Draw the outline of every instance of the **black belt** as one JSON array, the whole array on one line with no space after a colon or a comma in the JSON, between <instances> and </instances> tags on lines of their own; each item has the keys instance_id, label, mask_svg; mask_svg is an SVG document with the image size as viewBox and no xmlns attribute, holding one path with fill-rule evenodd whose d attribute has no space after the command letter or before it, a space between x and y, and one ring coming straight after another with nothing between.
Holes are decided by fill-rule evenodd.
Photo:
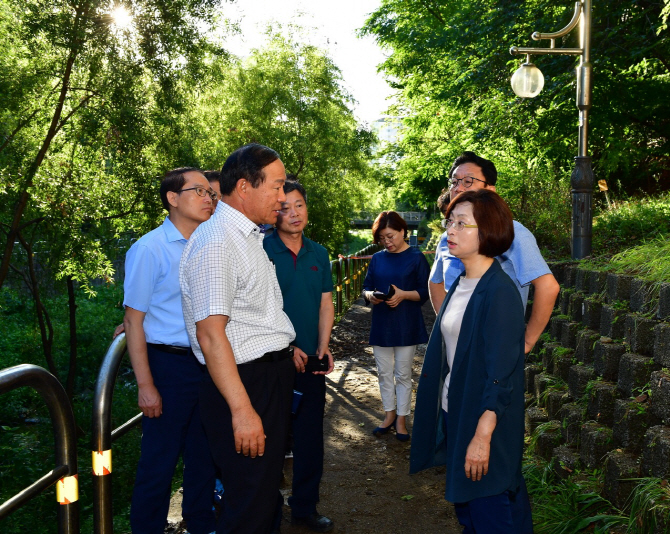
<instances>
[{"instance_id":1,"label":"black belt","mask_svg":"<svg viewBox=\"0 0 670 534\"><path fill-rule=\"evenodd\" d=\"M293 357L294 348L289 346L285 348L278 351L269 352L265 354L259 358L245 363L277 362Z\"/></svg>"},{"instance_id":2,"label":"black belt","mask_svg":"<svg viewBox=\"0 0 670 534\"><path fill-rule=\"evenodd\" d=\"M189 347L185 347L170 345L147 343L147 345L157 350L173 354L185 356L189 355L190 351Z\"/></svg>"}]
</instances>

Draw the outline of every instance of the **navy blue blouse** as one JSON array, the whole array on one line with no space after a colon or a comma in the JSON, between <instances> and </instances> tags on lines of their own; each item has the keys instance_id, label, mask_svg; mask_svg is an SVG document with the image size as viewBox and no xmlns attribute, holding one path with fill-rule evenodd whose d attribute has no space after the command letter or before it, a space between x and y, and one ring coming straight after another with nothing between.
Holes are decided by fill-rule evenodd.
<instances>
[{"instance_id":1,"label":"navy blue blouse","mask_svg":"<svg viewBox=\"0 0 670 534\"><path fill-rule=\"evenodd\" d=\"M407 249L398 253L391 253L386 250L375 253L372 258L363 285L364 290L387 292L391 283L401 290L410 291L416 290L420 297L420 301L403 300L396 308L391 308L383 302L373 306L372 321L369 344L386 347L415 345L427 342L428 338L421 308L428 298L428 281L430 267L422 252L412 246Z\"/></svg>"}]
</instances>

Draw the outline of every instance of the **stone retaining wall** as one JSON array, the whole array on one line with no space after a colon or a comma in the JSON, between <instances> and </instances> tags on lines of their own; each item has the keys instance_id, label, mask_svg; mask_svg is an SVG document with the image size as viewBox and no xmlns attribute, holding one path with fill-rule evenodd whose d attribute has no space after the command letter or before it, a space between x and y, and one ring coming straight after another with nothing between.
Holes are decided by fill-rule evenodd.
<instances>
[{"instance_id":1,"label":"stone retaining wall","mask_svg":"<svg viewBox=\"0 0 670 534\"><path fill-rule=\"evenodd\" d=\"M525 371L527 402L526 429L529 434L543 423L551 422L537 439L534 453L546 459L556 458L558 473L565 477L577 469L603 469L605 473L603 496L622 509L636 483L627 479L642 477L670 478L670 332L670 284L662 285L659 297L652 302L649 283L632 277L587 270L574 264L554 264L551 268L561 287L555 310L543 339L528 356Z\"/></svg>"}]
</instances>

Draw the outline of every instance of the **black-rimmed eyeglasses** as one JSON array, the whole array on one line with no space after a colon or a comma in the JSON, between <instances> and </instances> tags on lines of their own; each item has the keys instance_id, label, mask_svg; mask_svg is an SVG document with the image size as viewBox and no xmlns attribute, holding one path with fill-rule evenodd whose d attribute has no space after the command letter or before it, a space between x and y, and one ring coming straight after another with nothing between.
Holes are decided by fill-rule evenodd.
<instances>
[{"instance_id":1,"label":"black-rimmed eyeglasses","mask_svg":"<svg viewBox=\"0 0 670 534\"><path fill-rule=\"evenodd\" d=\"M177 193L181 193L187 191L194 190L198 196L203 197L208 195L213 201L217 200L217 193L212 189L208 189L198 186L196 187L188 188L177 191Z\"/></svg>"},{"instance_id":2,"label":"black-rimmed eyeglasses","mask_svg":"<svg viewBox=\"0 0 670 534\"><path fill-rule=\"evenodd\" d=\"M453 178L449 181L450 189L456 188L459 182L462 182L464 188L470 188L475 180L483 183L487 186L487 181L468 176L461 178Z\"/></svg>"}]
</instances>

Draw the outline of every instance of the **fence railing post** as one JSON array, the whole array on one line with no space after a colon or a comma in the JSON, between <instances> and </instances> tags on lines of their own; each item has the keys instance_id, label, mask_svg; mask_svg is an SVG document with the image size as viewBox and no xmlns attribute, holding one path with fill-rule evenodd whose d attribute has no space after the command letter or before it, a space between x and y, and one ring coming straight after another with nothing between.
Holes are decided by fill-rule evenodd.
<instances>
[{"instance_id":1,"label":"fence railing post","mask_svg":"<svg viewBox=\"0 0 670 534\"><path fill-rule=\"evenodd\" d=\"M47 405L52 423L54 436L56 467L51 471L17 494L0 505L0 520L12 513L55 482L58 505L58 534L78 534L80 530L79 525L79 493L75 423L72 407L65 391L61 384L51 373L40 367L28 363L0 370L0 394L25 386L36 389Z\"/></svg>"},{"instance_id":2,"label":"fence railing post","mask_svg":"<svg viewBox=\"0 0 670 534\"><path fill-rule=\"evenodd\" d=\"M113 340L104 357L99 372L95 387L92 415L91 439L93 474L93 500L94 530L95 534L113 534L112 483L112 442L111 411L113 392L118 372L126 347L126 334L121 334Z\"/></svg>"},{"instance_id":3,"label":"fence railing post","mask_svg":"<svg viewBox=\"0 0 670 534\"><path fill-rule=\"evenodd\" d=\"M342 263L341 258L335 261L336 273L336 312L338 315L342 313L343 308L342 291Z\"/></svg>"},{"instance_id":4,"label":"fence railing post","mask_svg":"<svg viewBox=\"0 0 670 534\"><path fill-rule=\"evenodd\" d=\"M344 279L345 290L345 294L347 302L351 302L351 269L350 267L351 259L348 257L344 259L345 281Z\"/></svg>"}]
</instances>

